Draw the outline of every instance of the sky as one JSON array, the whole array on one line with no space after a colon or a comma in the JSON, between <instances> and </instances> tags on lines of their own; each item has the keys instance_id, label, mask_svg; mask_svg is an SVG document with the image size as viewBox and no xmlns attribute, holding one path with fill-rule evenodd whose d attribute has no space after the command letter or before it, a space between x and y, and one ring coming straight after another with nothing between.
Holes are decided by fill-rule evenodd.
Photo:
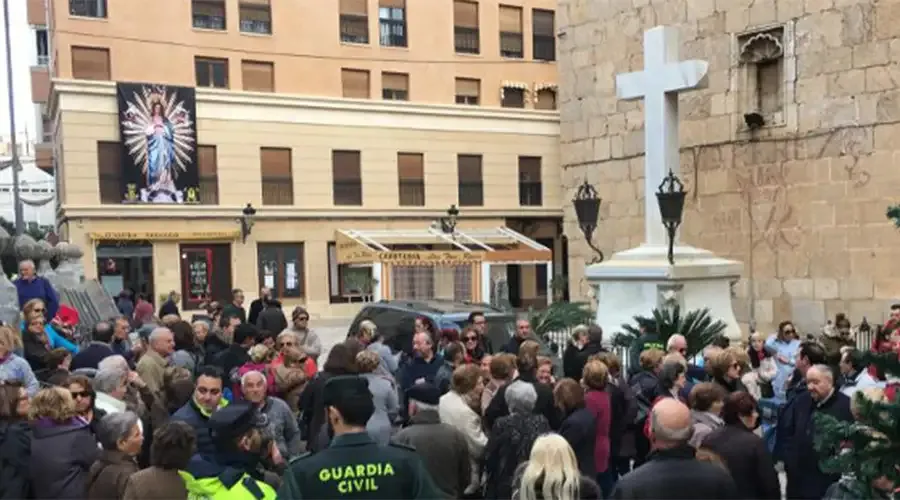
<instances>
[{"instance_id":1,"label":"sky","mask_svg":"<svg viewBox=\"0 0 900 500\"><path fill-rule=\"evenodd\" d=\"M22 0L9 0L10 25L12 48L12 58L15 98L14 106L16 110L16 127L21 136L27 128L30 138L35 136L35 114L30 92L30 66L35 50L34 46L35 42L31 29L27 23L26 8L27 1ZM9 110L7 92L7 69L5 51L5 34L4 25L0 22L0 134L5 140L9 135L10 126L9 121ZM0 8L0 19L2 19L2 8Z\"/></svg>"}]
</instances>

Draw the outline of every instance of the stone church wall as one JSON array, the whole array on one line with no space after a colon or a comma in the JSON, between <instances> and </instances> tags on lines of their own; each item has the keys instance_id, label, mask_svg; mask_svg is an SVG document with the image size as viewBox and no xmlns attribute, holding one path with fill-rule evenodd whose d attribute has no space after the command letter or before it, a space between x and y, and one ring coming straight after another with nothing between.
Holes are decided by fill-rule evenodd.
<instances>
[{"instance_id":1,"label":"stone church wall","mask_svg":"<svg viewBox=\"0 0 900 500\"><path fill-rule=\"evenodd\" d=\"M595 242L608 256L643 242L643 114L641 103L616 100L614 74L643 69L642 40L643 31L661 23L681 28L681 59L701 58L710 62L708 88L681 96L681 177L688 191L681 241L745 263L744 277L733 288L735 312L744 325L753 318L761 331L771 331L782 319L793 319L803 331L815 330L839 312L847 312L855 324L865 316L871 323L885 320L889 304L900 300L900 233L885 216L886 207L900 199L900 1L805 0L560 0L558 10L561 135L561 160L567 200L585 179L597 188L603 201ZM571 242L570 284L576 297L589 294L582 271L591 254L578 228L572 207L566 206L565 230ZM747 112L759 112L767 124L751 132L743 118Z\"/></svg>"}]
</instances>

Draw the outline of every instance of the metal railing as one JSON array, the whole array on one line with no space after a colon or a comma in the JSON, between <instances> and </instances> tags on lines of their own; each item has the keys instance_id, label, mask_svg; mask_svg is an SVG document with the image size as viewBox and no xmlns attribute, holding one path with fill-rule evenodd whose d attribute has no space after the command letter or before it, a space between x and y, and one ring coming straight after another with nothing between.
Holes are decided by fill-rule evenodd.
<instances>
[{"instance_id":1,"label":"metal railing","mask_svg":"<svg viewBox=\"0 0 900 500\"><path fill-rule=\"evenodd\" d=\"M480 34L478 28L454 26L455 51L459 53L479 54L480 50Z\"/></svg>"},{"instance_id":2,"label":"metal railing","mask_svg":"<svg viewBox=\"0 0 900 500\"><path fill-rule=\"evenodd\" d=\"M201 29L222 30L226 30L226 20L224 16L214 16L203 14L193 14L192 19L192 23L193 27Z\"/></svg>"},{"instance_id":3,"label":"metal railing","mask_svg":"<svg viewBox=\"0 0 900 500\"><path fill-rule=\"evenodd\" d=\"M240 22L240 31L247 33L268 34L272 34L271 21L248 19L242 19Z\"/></svg>"},{"instance_id":4,"label":"metal railing","mask_svg":"<svg viewBox=\"0 0 900 500\"><path fill-rule=\"evenodd\" d=\"M368 16L364 16L347 14L342 14L339 21L341 41L350 43L369 44Z\"/></svg>"}]
</instances>

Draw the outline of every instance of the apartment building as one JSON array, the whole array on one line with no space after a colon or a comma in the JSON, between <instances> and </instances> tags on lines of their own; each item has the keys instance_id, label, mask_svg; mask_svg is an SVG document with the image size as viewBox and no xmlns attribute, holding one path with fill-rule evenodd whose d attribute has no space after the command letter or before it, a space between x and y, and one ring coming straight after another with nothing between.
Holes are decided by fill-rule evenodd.
<instances>
[{"instance_id":1,"label":"apartment building","mask_svg":"<svg viewBox=\"0 0 900 500\"><path fill-rule=\"evenodd\" d=\"M102 0L29 0L29 19L46 54L33 69L34 86L49 89L40 105L58 176L60 235L84 248L88 278L100 278L110 291L128 287L156 299L172 290L182 294L184 309L196 308L205 294L224 299L234 287L253 297L262 285L274 288L287 307L304 303L315 316L353 315L360 302L377 298L488 300L492 287L475 285L473 274L489 268L461 265L446 274L416 260L449 247L497 245L549 250L552 256L544 260L526 252L517 260L495 260L490 277L515 307L545 304L555 275L567 273L566 243L562 235L563 204L558 149L554 0L340 0L313 2L278 0L158 0L151 9L139 3ZM145 89L148 115L175 105L175 94L187 110L172 119L191 127L170 145L190 185L167 203L151 203L135 185L154 175L155 155L135 153L148 139L130 133L134 109L122 110L133 88ZM346 236L377 251L406 251L403 264L358 263L346 255L340 241ZM433 229L453 205L458 207L457 229L465 243ZM501 235L522 241L500 243Z\"/></svg>"}]
</instances>

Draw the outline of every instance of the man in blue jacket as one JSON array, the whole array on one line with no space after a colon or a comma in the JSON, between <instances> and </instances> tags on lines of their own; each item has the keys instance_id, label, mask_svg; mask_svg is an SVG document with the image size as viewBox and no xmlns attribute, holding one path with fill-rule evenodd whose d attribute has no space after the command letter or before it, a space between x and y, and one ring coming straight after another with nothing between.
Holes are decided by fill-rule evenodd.
<instances>
[{"instance_id":1,"label":"man in blue jacket","mask_svg":"<svg viewBox=\"0 0 900 500\"><path fill-rule=\"evenodd\" d=\"M46 307L44 312L46 321L49 324L56 315L59 308L59 298L51 283L44 278L37 276L35 269L35 265L33 261L27 259L20 262L19 267L19 276L14 282L17 292L20 310L28 301L36 298L40 299L44 302Z\"/></svg>"}]
</instances>

